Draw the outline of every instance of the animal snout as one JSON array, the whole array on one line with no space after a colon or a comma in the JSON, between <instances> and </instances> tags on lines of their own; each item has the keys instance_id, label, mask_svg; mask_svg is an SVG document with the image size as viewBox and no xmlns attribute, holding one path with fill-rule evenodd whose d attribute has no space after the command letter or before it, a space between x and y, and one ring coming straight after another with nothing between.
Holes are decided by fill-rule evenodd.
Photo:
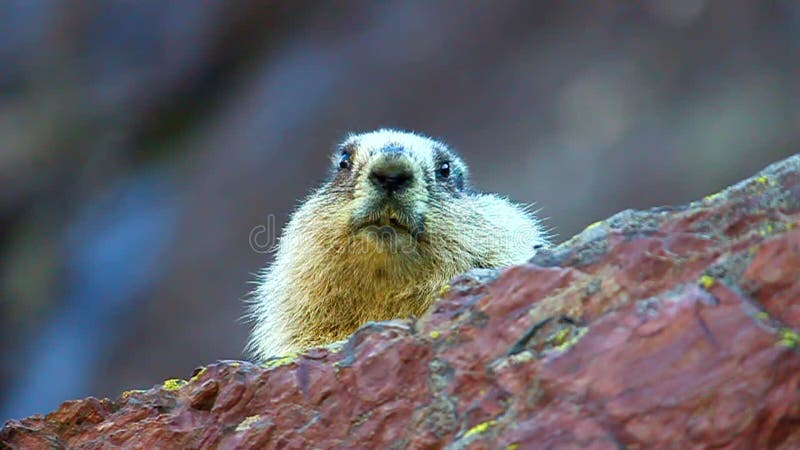
<instances>
[{"instance_id":1,"label":"animal snout","mask_svg":"<svg viewBox=\"0 0 800 450\"><path fill-rule=\"evenodd\" d=\"M371 183L378 188L389 194L397 192L401 192L407 188L411 183L413 179L413 174L409 169L394 164L393 166L373 168L369 176Z\"/></svg>"}]
</instances>

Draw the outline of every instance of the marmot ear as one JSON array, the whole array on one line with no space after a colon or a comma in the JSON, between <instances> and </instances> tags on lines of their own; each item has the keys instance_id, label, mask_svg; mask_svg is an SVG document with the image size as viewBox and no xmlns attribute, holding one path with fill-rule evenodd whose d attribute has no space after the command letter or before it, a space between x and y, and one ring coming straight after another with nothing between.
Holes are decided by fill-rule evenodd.
<instances>
[{"instance_id":1,"label":"marmot ear","mask_svg":"<svg viewBox=\"0 0 800 450\"><path fill-rule=\"evenodd\" d=\"M464 190L465 186L465 179L463 173L459 170L454 174L452 178L454 186L459 190Z\"/></svg>"},{"instance_id":2,"label":"marmot ear","mask_svg":"<svg viewBox=\"0 0 800 450\"><path fill-rule=\"evenodd\" d=\"M469 181L469 170L466 164L460 158L456 158L457 163L456 166L456 172L453 181L457 189L462 190L469 189L470 184Z\"/></svg>"},{"instance_id":3,"label":"marmot ear","mask_svg":"<svg viewBox=\"0 0 800 450\"><path fill-rule=\"evenodd\" d=\"M334 172L344 168L343 165L343 160L347 160L348 166L352 166L356 149L355 143L350 141L343 141L333 149L333 150L330 154L331 165Z\"/></svg>"},{"instance_id":4,"label":"marmot ear","mask_svg":"<svg viewBox=\"0 0 800 450\"><path fill-rule=\"evenodd\" d=\"M466 163L464 161L459 158L459 160L464 178L465 180L469 180L470 178L470 170Z\"/></svg>"}]
</instances>

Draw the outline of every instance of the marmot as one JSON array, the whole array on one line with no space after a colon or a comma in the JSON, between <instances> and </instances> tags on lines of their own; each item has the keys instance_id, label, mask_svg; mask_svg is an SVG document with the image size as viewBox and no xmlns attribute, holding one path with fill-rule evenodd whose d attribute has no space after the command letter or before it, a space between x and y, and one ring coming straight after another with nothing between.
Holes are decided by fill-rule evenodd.
<instances>
[{"instance_id":1,"label":"marmot","mask_svg":"<svg viewBox=\"0 0 800 450\"><path fill-rule=\"evenodd\" d=\"M541 248L550 244L538 220L525 208L496 195L473 191L469 186L467 165L450 148L435 140L410 132L382 129L374 132L349 135L334 152L331 173L327 181L309 196L292 215L279 240L274 262L261 275L258 286L249 302L249 315L254 324L248 350L256 358L265 359L340 340L367 322L419 315L425 311L452 277L473 268L492 268L524 263Z\"/></svg>"}]
</instances>

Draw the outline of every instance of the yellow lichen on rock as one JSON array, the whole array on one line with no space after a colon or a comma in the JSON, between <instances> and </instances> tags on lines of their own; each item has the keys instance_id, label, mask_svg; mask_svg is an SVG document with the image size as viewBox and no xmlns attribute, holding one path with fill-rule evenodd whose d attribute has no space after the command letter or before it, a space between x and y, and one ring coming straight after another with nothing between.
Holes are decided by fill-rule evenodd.
<instances>
[{"instance_id":1,"label":"yellow lichen on rock","mask_svg":"<svg viewBox=\"0 0 800 450\"><path fill-rule=\"evenodd\" d=\"M192 376L189 380L189 383L191 383L195 381L201 377L207 370L207 368L205 367L203 367L199 369L196 374Z\"/></svg>"},{"instance_id":2,"label":"yellow lichen on rock","mask_svg":"<svg viewBox=\"0 0 800 450\"><path fill-rule=\"evenodd\" d=\"M468 437L481 434L487 431L491 427L497 424L497 420L492 420L483 422L474 426L467 431L464 435L465 438Z\"/></svg>"},{"instance_id":3,"label":"yellow lichen on rock","mask_svg":"<svg viewBox=\"0 0 800 450\"><path fill-rule=\"evenodd\" d=\"M176 379L171 379L165 380L162 386L162 389L169 391L177 390L186 385L188 381L181 379Z\"/></svg>"},{"instance_id":4,"label":"yellow lichen on rock","mask_svg":"<svg viewBox=\"0 0 800 450\"><path fill-rule=\"evenodd\" d=\"M708 275L702 275L699 279L698 283L705 289L707 290L713 287L715 283L716 282L714 278Z\"/></svg>"},{"instance_id":5,"label":"yellow lichen on rock","mask_svg":"<svg viewBox=\"0 0 800 450\"><path fill-rule=\"evenodd\" d=\"M559 351L564 351L569 348L575 345L588 331L588 327L581 327L575 329L573 337L569 339L565 340L554 348Z\"/></svg>"},{"instance_id":6,"label":"yellow lichen on rock","mask_svg":"<svg viewBox=\"0 0 800 450\"><path fill-rule=\"evenodd\" d=\"M780 331L781 340L779 341L780 345L791 348L796 348L800 342L800 335L796 332L788 328L782 328Z\"/></svg>"},{"instance_id":7,"label":"yellow lichen on rock","mask_svg":"<svg viewBox=\"0 0 800 450\"><path fill-rule=\"evenodd\" d=\"M280 357L271 358L266 360L261 366L270 369L286 365L294 361L298 354L299 353L292 353L287 355Z\"/></svg>"}]
</instances>

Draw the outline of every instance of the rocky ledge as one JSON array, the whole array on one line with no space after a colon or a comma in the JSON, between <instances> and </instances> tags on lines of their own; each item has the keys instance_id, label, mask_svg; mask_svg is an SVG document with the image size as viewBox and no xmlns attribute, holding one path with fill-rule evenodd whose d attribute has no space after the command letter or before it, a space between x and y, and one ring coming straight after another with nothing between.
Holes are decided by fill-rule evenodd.
<instances>
[{"instance_id":1,"label":"rocky ledge","mask_svg":"<svg viewBox=\"0 0 800 450\"><path fill-rule=\"evenodd\" d=\"M0 447L17 448L323 448L640 448L800 448L800 156L794 156L743 182L686 206L626 211L591 226L571 240L523 265L500 271L475 271L458 278L424 316L420 319L367 324L342 344L258 364L224 361L198 369L189 380L170 380L147 391L128 391L115 400L90 398L66 402L51 414L7 422L0 432Z\"/></svg>"}]
</instances>

